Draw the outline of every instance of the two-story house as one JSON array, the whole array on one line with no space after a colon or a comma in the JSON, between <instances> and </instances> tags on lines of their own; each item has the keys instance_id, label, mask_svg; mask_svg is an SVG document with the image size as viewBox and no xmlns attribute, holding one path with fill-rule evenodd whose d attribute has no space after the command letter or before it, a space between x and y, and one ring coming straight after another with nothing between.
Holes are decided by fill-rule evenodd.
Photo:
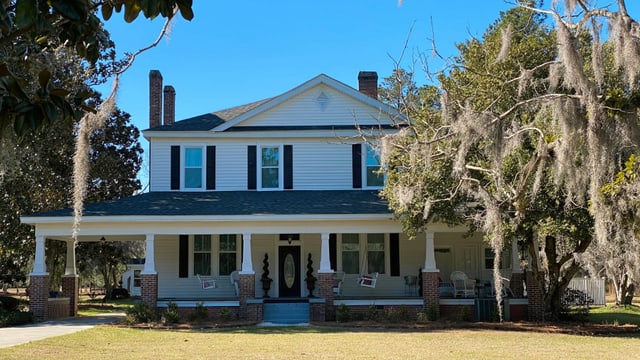
<instances>
[{"instance_id":1,"label":"two-story house","mask_svg":"<svg viewBox=\"0 0 640 360\"><path fill-rule=\"evenodd\" d=\"M431 308L447 314L462 306L478 307L478 298L485 294L485 284L492 278L493 252L482 240L482 235L467 236L465 228L433 224L421 238L410 242L384 200L377 194L384 185L377 146L379 137L396 132L407 120L394 109L377 100L377 73L360 71L357 90L322 73L279 96L175 122L175 89L163 85L160 71L150 71L150 125L143 133L150 146L150 192L114 201L86 205L78 241L145 241L147 258L140 274L141 300L161 309L171 301L186 309L201 304L215 312L225 308L243 319L278 321L270 308L272 303L303 304L304 321L334 319L336 306L345 305L355 309L377 306L406 306L413 313ZM75 269L75 252L71 238L72 211L68 209L23 217L21 221L36 226L36 254L31 280L31 308L38 318L46 320L50 306L46 297L49 279L44 267L44 240L53 239L67 242L67 272L63 279L63 297L69 298L70 315L76 315L78 280ZM517 285L525 278L517 267L517 252L513 251L505 256L505 274ZM454 271L461 271L474 281L467 290L447 286ZM525 308L528 300L512 301L512 319Z\"/></svg>"}]
</instances>

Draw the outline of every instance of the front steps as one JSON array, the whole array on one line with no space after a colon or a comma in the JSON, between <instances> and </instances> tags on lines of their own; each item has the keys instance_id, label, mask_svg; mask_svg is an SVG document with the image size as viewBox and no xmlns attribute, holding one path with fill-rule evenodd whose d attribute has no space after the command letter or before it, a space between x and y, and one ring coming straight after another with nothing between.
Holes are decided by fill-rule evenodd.
<instances>
[{"instance_id":1,"label":"front steps","mask_svg":"<svg viewBox=\"0 0 640 360\"><path fill-rule=\"evenodd\" d=\"M297 324L309 324L310 305L307 299L265 299L263 306L263 323L288 325Z\"/></svg>"}]
</instances>

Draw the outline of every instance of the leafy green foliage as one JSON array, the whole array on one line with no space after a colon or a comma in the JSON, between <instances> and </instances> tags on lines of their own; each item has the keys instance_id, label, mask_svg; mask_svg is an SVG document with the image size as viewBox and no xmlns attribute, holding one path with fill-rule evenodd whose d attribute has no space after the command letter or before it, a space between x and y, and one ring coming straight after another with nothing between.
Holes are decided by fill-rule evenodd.
<instances>
[{"instance_id":1,"label":"leafy green foliage","mask_svg":"<svg viewBox=\"0 0 640 360\"><path fill-rule=\"evenodd\" d=\"M162 312L161 319L162 323L166 325L178 323L180 320L179 312L178 309L178 305L175 303L170 301L167 305L167 309Z\"/></svg>"},{"instance_id":2,"label":"leafy green foliage","mask_svg":"<svg viewBox=\"0 0 640 360\"><path fill-rule=\"evenodd\" d=\"M141 302L126 310L126 321L130 324L149 323L157 320L158 316L157 312L153 309L145 302Z\"/></svg>"},{"instance_id":3,"label":"leafy green foliage","mask_svg":"<svg viewBox=\"0 0 640 360\"><path fill-rule=\"evenodd\" d=\"M105 20L109 19L113 12L124 12L124 19L128 22L134 21L141 12L149 20L159 16L171 19L174 15L174 8L178 10L184 19L189 20L193 19L192 0L53 0L47 1L25 0L3 1L0 10L0 31L3 35L0 39L0 74L0 136L10 128L20 137L44 125L49 126L54 122L63 119L69 122L78 118L86 111L93 111L86 103L91 93L71 87L60 87L58 78L54 78L47 68L38 63L37 58L47 54L53 54L59 46L63 45L67 52L74 54L93 66L97 63L105 46L109 41L109 37L96 13L99 7ZM38 83L24 73L25 69L37 73Z\"/></svg>"}]
</instances>

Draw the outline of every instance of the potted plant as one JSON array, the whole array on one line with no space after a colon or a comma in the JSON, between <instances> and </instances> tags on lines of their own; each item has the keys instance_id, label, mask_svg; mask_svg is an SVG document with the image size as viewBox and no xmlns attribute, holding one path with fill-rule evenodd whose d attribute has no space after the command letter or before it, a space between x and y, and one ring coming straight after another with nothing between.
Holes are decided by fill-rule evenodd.
<instances>
[{"instance_id":1,"label":"potted plant","mask_svg":"<svg viewBox=\"0 0 640 360\"><path fill-rule=\"evenodd\" d=\"M309 292L308 297L314 297L313 292L315 288L315 283L317 279L313 274L313 270L312 263L313 265L312 256L310 252L308 255L307 269L306 276L305 280L307 284L307 288Z\"/></svg>"},{"instance_id":2,"label":"potted plant","mask_svg":"<svg viewBox=\"0 0 640 360\"><path fill-rule=\"evenodd\" d=\"M265 255L263 261L263 272L261 278L262 288L264 292L263 298L267 298L269 297L268 293L270 289L272 281L273 281L269 276L269 270L268 253L265 253Z\"/></svg>"}]
</instances>

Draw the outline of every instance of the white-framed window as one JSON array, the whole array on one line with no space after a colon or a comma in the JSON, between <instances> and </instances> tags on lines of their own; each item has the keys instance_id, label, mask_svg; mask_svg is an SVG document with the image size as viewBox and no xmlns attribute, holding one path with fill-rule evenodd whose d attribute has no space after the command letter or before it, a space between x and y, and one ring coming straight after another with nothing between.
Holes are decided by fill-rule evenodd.
<instances>
[{"instance_id":1,"label":"white-framed window","mask_svg":"<svg viewBox=\"0 0 640 360\"><path fill-rule=\"evenodd\" d=\"M236 234L220 234L219 237L219 275L229 275L237 269L237 238Z\"/></svg>"},{"instance_id":2,"label":"white-framed window","mask_svg":"<svg viewBox=\"0 0 640 360\"><path fill-rule=\"evenodd\" d=\"M183 179L184 189L203 189L204 183L204 178L203 174L204 170L203 149L202 147L184 147L184 160Z\"/></svg>"},{"instance_id":3,"label":"white-framed window","mask_svg":"<svg viewBox=\"0 0 640 360\"><path fill-rule=\"evenodd\" d=\"M259 177L258 182L261 189L269 190L270 189L281 189L282 187L283 172L282 161L282 155L283 151L281 146L260 146L259 151L259 170L258 175Z\"/></svg>"},{"instance_id":4,"label":"white-framed window","mask_svg":"<svg viewBox=\"0 0 640 360\"><path fill-rule=\"evenodd\" d=\"M373 147L369 144L364 144L365 151L363 151L363 169L364 187L369 188L380 188L384 186L384 174L380 173L381 165L379 152Z\"/></svg>"},{"instance_id":5,"label":"white-framed window","mask_svg":"<svg viewBox=\"0 0 640 360\"><path fill-rule=\"evenodd\" d=\"M193 275L212 275L211 269L212 257L211 235L199 235L194 235L193 258Z\"/></svg>"},{"instance_id":6,"label":"white-framed window","mask_svg":"<svg viewBox=\"0 0 640 360\"><path fill-rule=\"evenodd\" d=\"M368 233L367 236L367 272L372 273L376 272L381 274L385 274L385 237L383 233Z\"/></svg>"},{"instance_id":7,"label":"white-framed window","mask_svg":"<svg viewBox=\"0 0 640 360\"><path fill-rule=\"evenodd\" d=\"M359 234L342 234L342 238L341 245L342 249L341 253L342 257L342 272L350 274L360 274L360 251Z\"/></svg>"},{"instance_id":8,"label":"white-framed window","mask_svg":"<svg viewBox=\"0 0 640 360\"><path fill-rule=\"evenodd\" d=\"M484 268L488 270L493 269L495 258L495 253L491 247L485 247L484 250ZM500 269L508 269L512 267L511 260L511 248L505 248L502 252L501 260L500 265Z\"/></svg>"}]
</instances>

